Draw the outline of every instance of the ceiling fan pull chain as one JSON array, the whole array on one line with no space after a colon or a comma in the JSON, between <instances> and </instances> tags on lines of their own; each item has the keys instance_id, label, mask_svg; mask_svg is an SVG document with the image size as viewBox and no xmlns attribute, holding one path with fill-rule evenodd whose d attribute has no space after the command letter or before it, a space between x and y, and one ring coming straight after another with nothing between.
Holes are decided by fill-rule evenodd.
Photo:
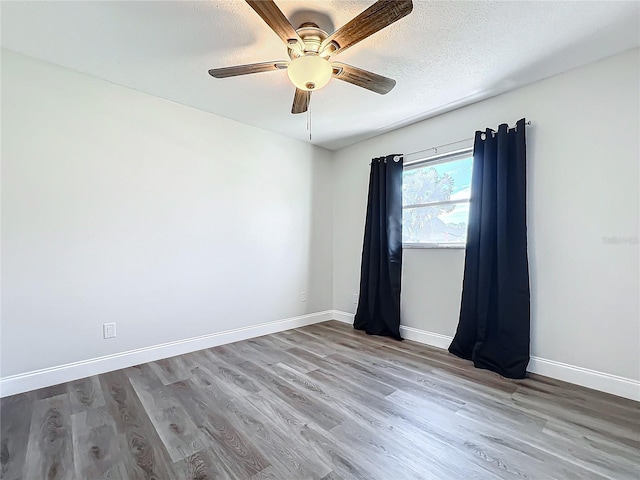
<instances>
[{"instance_id":1,"label":"ceiling fan pull chain","mask_svg":"<svg viewBox=\"0 0 640 480\"><path fill-rule=\"evenodd\" d=\"M309 139L310 143L312 139L312 134L311 127L312 129L311 116L311 107L310 100L308 105L307 112L307 129L309 133Z\"/></svg>"},{"instance_id":2,"label":"ceiling fan pull chain","mask_svg":"<svg viewBox=\"0 0 640 480\"><path fill-rule=\"evenodd\" d=\"M312 115L311 108L311 104L309 101L309 140L311 143L312 139Z\"/></svg>"}]
</instances>

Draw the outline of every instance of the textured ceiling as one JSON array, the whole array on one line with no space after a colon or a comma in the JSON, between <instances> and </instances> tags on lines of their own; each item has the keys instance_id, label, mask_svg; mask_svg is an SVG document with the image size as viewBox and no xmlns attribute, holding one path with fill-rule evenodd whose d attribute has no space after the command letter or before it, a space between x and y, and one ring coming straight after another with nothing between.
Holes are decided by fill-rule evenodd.
<instances>
[{"instance_id":1,"label":"textured ceiling","mask_svg":"<svg viewBox=\"0 0 640 480\"><path fill-rule=\"evenodd\" d=\"M413 13L336 57L340 61L397 79L396 88L385 97L335 80L312 96L311 111L314 143L334 150L387 131L640 45L640 2L600 2L520 1L516 2L430 1L414 0ZM287 59L285 46L243 0L214 0L210 1L78 2L1 2L1 43L2 47L114 82L131 88L308 142L306 116L289 114L294 90L284 70L226 79L214 79L206 73L209 68L265 61ZM310 19L329 31L341 26L374 2L353 0L283 1L277 3L295 25Z\"/></svg>"}]
</instances>

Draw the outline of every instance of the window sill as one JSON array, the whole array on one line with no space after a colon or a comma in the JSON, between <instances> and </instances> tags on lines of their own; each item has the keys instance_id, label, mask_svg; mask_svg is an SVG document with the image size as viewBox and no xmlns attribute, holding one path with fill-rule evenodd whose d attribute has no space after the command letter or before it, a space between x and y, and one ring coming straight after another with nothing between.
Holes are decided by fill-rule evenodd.
<instances>
[{"instance_id":1,"label":"window sill","mask_svg":"<svg viewBox=\"0 0 640 480\"><path fill-rule=\"evenodd\" d=\"M454 249L454 250L461 249L465 249L467 245L461 244L446 244L424 243L403 243L402 246L403 249L447 249L445 250Z\"/></svg>"}]
</instances>

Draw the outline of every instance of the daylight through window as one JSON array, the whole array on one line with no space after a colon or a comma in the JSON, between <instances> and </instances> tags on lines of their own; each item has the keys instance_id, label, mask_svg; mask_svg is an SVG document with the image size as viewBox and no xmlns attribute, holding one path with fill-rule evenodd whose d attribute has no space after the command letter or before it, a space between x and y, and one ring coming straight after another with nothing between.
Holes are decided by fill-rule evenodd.
<instances>
[{"instance_id":1,"label":"daylight through window","mask_svg":"<svg viewBox=\"0 0 640 480\"><path fill-rule=\"evenodd\" d=\"M452 154L435 156L404 167L403 174L403 243L405 247L418 246L435 247L464 246L466 242L473 156L472 148Z\"/></svg>"}]
</instances>

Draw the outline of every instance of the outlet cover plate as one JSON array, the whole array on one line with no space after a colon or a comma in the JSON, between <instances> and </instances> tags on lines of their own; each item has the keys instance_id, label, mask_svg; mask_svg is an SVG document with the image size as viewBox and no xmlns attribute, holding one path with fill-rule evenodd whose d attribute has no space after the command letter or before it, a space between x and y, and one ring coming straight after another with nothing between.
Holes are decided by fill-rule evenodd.
<instances>
[{"instance_id":1,"label":"outlet cover plate","mask_svg":"<svg viewBox=\"0 0 640 480\"><path fill-rule=\"evenodd\" d=\"M114 323L104 323L103 326L103 333L104 339L107 339L116 337L116 324Z\"/></svg>"}]
</instances>

